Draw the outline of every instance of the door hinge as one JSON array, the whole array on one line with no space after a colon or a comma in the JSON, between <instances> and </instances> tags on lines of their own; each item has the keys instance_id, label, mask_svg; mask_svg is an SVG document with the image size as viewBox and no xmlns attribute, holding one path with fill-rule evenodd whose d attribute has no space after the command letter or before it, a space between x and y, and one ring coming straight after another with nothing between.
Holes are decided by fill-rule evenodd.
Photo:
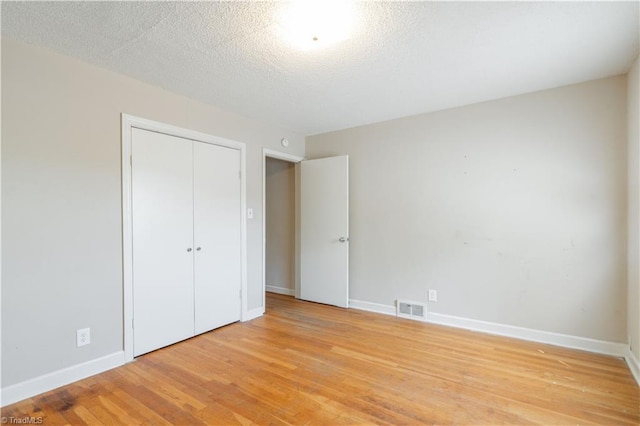
<instances>
[{"instance_id":1,"label":"door hinge","mask_svg":"<svg viewBox=\"0 0 640 426\"><path fill-rule=\"evenodd\" d=\"M134 328L134 320L132 317L132 325L131 326L133 330Z\"/></svg>"},{"instance_id":2,"label":"door hinge","mask_svg":"<svg viewBox=\"0 0 640 426\"><path fill-rule=\"evenodd\" d=\"M242 289L239 290L239 296L241 300L242 298Z\"/></svg>"},{"instance_id":3,"label":"door hinge","mask_svg":"<svg viewBox=\"0 0 640 426\"><path fill-rule=\"evenodd\" d=\"M240 174L243 172L239 171L238 174L239 179L241 179L242 175Z\"/></svg>"},{"instance_id":4,"label":"door hinge","mask_svg":"<svg viewBox=\"0 0 640 426\"><path fill-rule=\"evenodd\" d=\"M132 155L130 155L130 166L132 166Z\"/></svg>"}]
</instances>

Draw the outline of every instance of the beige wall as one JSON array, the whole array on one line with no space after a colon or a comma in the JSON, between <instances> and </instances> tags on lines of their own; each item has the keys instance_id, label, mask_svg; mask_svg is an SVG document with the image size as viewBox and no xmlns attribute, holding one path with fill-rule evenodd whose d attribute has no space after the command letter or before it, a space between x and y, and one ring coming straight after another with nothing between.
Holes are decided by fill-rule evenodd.
<instances>
[{"instance_id":1,"label":"beige wall","mask_svg":"<svg viewBox=\"0 0 640 426\"><path fill-rule=\"evenodd\" d=\"M293 163L272 158L266 158L266 165L266 247L265 260L266 264L265 277L266 285L286 290L293 294L294 286L295 199L295 175Z\"/></svg>"},{"instance_id":2,"label":"beige wall","mask_svg":"<svg viewBox=\"0 0 640 426\"><path fill-rule=\"evenodd\" d=\"M427 305L431 312L614 342L626 342L626 179L626 78L621 76L320 135L307 137L307 158L350 155L350 298L392 306L397 298L426 301L427 289L438 289L438 302Z\"/></svg>"},{"instance_id":3,"label":"beige wall","mask_svg":"<svg viewBox=\"0 0 640 426\"><path fill-rule=\"evenodd\" d=\"M281 149L279 142L283 136L291 141L287 153L304 156L304 139L302 135L191 100L145 83L52 52L13 41L4 37L2 41L2 294L2 387L123 350L122 276L121 161L120 113L125 113L247 143L247 206L254 209L255 218L248 221L248 309L262 306L262 147ZM75 348L75 330L91 327L92 344L82 348Z\"/></svg>"},{"instance_id":4,"label":"beige wall","mask_svg":"<svg viewBox=\"0 0 640 426\"><path fill-rule=\"evenodd\" d=\"M640 84L639 65L640 59L636 60L628 75L628 94L627 98L628 108L628 223L629 230L628 247L628 331L631 349L637 360L640 360L640 223L640 142L639 119L640 114L639 101Z\"/></svg>"}]
</instances>

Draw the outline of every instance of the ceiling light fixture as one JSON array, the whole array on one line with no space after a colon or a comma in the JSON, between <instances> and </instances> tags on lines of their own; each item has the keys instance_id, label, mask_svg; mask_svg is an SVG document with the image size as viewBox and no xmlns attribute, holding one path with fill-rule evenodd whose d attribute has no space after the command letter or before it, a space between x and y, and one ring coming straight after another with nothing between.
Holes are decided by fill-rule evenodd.
<instances>
[{"instance_id":1,"label":"ceiling light fixture","mask_svg":"<svg viewBox=\"0 0 640 426\"><path fill-rule=\"evenodd\" d=\"M279 28L282 37L286 39L289 43L298 49L305 51L320 49L332 45L349 38L353 30L355 19L355 3L347 0L297 0L283 4L279 19Z\"/></svg>"}]
</instances>

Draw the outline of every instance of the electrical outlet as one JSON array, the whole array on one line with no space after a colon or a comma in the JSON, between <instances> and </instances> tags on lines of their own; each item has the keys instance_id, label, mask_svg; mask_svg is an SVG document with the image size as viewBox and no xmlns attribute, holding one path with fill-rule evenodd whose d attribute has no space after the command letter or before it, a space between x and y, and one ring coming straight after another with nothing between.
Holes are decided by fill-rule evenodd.
<instances>
[{"instance_id":1,"label":"electrical outlet","mask_svg":"<svg viewBox=\"0 0 640 426\"><path fill-rule=\"evenodd\" d=\"M252 208L248 208L247 211L247 218L249 219L253 219L254 215L254 212Z\"/></svg>"},{"instance_id":2,"label":"electrical outlet","mask_svg":"<svg viewBox=\"0 0 640 426\"><path fill-rule=\"evenodd\" d=\"M83 329L77 330L77 336L76 334L77 340L77 347L85 346L86 345L90 344L90 328L87 328Z\"/></svg>"},{"instance_id":3,"label":"electrical outlet","mask_svg":"<svg viewBox=\"0 0 640 426\"><path fill-rule=\"evenodd\" d=\"M428 301L433 302L437 302L437 290L429 289L428 292Z\"/></svg>"}]
</instances>

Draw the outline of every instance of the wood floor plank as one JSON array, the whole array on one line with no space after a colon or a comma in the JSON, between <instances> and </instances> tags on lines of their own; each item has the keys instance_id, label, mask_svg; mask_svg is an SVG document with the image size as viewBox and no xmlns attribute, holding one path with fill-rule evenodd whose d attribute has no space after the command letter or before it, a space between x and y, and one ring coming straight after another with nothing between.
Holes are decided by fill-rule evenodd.
<instances>
[{"instance_id":1,"label":"wood floor plank","mask_svg":"<svg viewBox=\"0 0 640 426\"><path fill-rule=\"evenodd\" d=\"M299 301L287 296L268 294L266 315L249 322L231 325L140 357L130 364L3 408L1 416L19 418L42 416L46 425L147 424L216 425L463 424L595 424L640 425L640 391L623 359L358 311Z\"/></svg>"}]
</instances>

